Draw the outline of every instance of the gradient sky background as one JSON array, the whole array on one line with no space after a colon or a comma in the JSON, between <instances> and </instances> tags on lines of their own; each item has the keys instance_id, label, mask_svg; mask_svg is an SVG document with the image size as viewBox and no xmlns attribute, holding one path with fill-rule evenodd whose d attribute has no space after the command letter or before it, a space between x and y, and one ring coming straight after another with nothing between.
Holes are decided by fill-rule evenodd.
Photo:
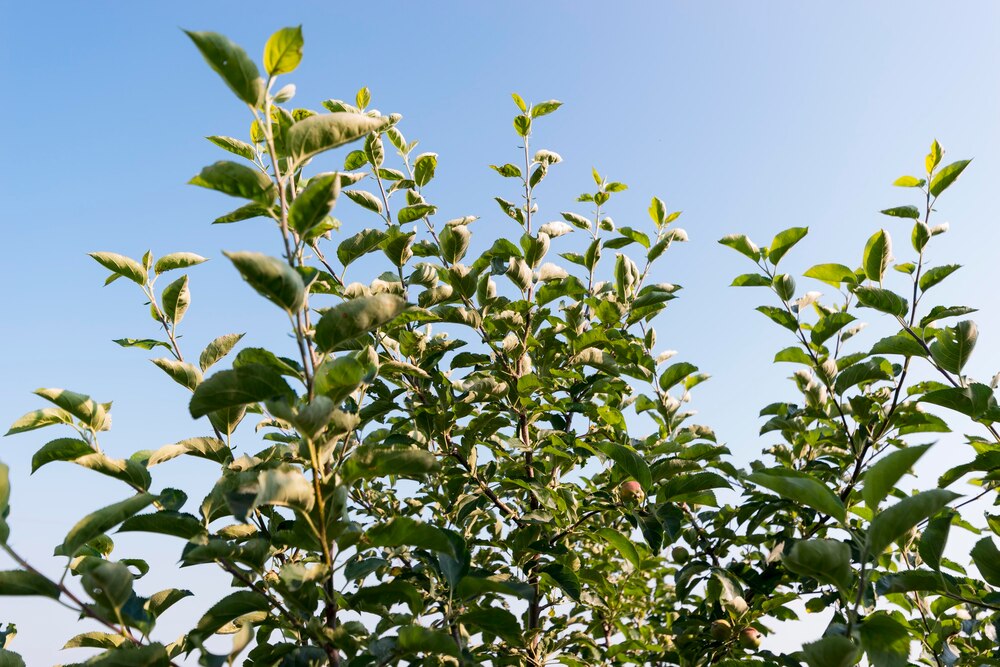
<instances>
[{"instance_id":1,"label":"gradient sky background","mask_svg":"<svg viewBox=\"0 0 1000 667\"><path fill-rule=\"evenodd\" d=\"M327 97L350 99L361 85L370 86L376 108L404 113L403 132L441 156L437 176L428 193L445 218L476 213L480 240L504 223L491 197L514 194L486 165L516 159L511 90L531 101L559 98L566 106L536 124L534 146L554 149L564 157L540 190L541 216L554 220L562 209L583 211L574 196L591 187L590 166L631 186L608 210L620 225L646 226L649 196L657 194L682 215L692 242L672 248L654 279L685 285L658 326L660 346L675 349L715 377L694 396L700 421L712 425L742 463L773 441L757 437L759 407L790 396L789 367L771 365L772 354L793 341L754 310L766 294L726 287L734 275L750 269L746 260L715 242L726 233L746 232L762 244L783 227L809 225L811 233L784 262L797 274L819 262L859 263L865 239L881 225L895 235L899 260L907 258L909 225L877 214L883 208L917 201L889 184L899 175L918 172L930 141L938 137L951 159L975 157L973 164L939 203L939 221L951 221L951 233L936 240L930 261L966 265L937 293L938 301L975 304L982 335L969 373L988 380L1000 367L996 196L1000 175L999 5L991 2L712 2L380 3L375 17L361 3L17 3L0 1L0 77L6 121L0 166L5 245L0 271L4 308L0 330L0 424L42 405L30 392L39 386L64 387L114 401L115 428L102 441L108 452L120 456L203 433L186 415L187 396L137 351L120 349L110 339L156 334L137 289L123 281L102 289L105 272L84 254L104 249L132 255L190 250L214 259L191 271L193 298L181 344L194 353L221 333L248 331L244 345L286 345L275 309L247 289L220 253L221 249L278 251L274 231L258 220L225 227L207 224L234 201L184 184L201 166L224 156L201 137L212 134L246 135L247 114L178 28L224 32L258 58L268 34L285 25L305 24L305 60L295 75L298 105L316 107ZM80 515L126 496L122 486L73 466L55 464L29 478L31 453L57 433L49 429L0 441L0 458L13 468L12 544L44 570L58 573L60 562L48 556ZM12 645L34 666L81 659L56 648L75 631L72 614L50 603L0 598L0 621L17 621L21 633ZM207 596L182 603L164 618L163 641L177 637L226 586L194 569L183 577ZM930 484L945 467L972 456L957 438L944 439L926 459L920 484ZM175 541L120 538L121 556L154 550L153 564L170 569L180 551ZM159 474L206 490L214 477L210 464L173 462ZM378 223L344 202L337 212L348 230ZM136 587L148 594L169 583L152 575Z\"/></svg>"}]
</instances>

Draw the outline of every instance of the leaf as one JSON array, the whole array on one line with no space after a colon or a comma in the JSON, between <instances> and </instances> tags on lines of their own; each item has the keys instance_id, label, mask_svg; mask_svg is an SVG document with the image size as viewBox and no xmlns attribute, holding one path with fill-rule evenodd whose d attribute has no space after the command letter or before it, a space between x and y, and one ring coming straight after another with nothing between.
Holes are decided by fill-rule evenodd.
<instances>
[{"instance_id":1,"label":"leaf","mask_svg":"<svg viewBox=\"0 0 1000 667\"><path fill-rule=\"evenodd\" d=\"M599 445L599 449L628 475L640 484L647 493L652 487L652 479L649 466L643 458L632 448L624 445L612 442L606 442Z\"/></svg>"},{"instance_id":2,"label":"leaf","mask_svg":"<svg viewBox=\"0 0 1000 667\"><path fill-rule=\"evenodd\" d=\"M254 612L267 612L271 606L265 597L254 591L243 590L232 593L213 605L199 620L192 634L200 638L206 638L215 633L228 623L241 616Z\"/></svg>"},{"instance_id":3,"label":"leaf","mask_svg":"<svg viewBox=\"0 0 1000 667\"><path fill-rule=\"evenodd\" d=\"M913 219L919 219L921 214L918 208L912 205L906 205L886 209L879 211L883 214L888 216Z\"/></svg>"},{"instance_id":4,"label":"leaf","mask_svg":"<svg viewBox=\"0 0 1000 667\"><path fill-rule=\"evenodd\" d=\"M294 71L302 60L303 38L301 26L283 28L274 33L267 41L264 51L264 66L269 75L274 76Z\"/></svg>"},{"instance_id":5,"label":"leaf","mask_svg":"<svg viewBox=\"0 0 1000 667\"><path fill-rule=\"evenodd\" d=\"M417 653L423 653L429 655L446 655L454 657L459 656L458 648L450 635L444 632L417 625L409 625L400 627L396 645L398 650L408 654Z\"/></svg>"},{"instance_id":6,"label":"leaf","mask_svg":"<svg viewBox=\"0 0 1000 667\"><path fill-rule=\"evenodd\" d=\"M447 554L452 556L456 556L452 542L444 531L430 524L419 522L406 516L396 516L386 522L377 524L366 531L366 540L371 546L392 548L404 546L409 546Z\"/></svg>"},{"instance_id":7,"label":"leaf","mask_svg":"<svg viewBox=\"0 0 1000 667\"><path fill-rule=\"evenodd\" d=\"M340 304L324 312L316 326L315 341L320 350L326 352L338 349L340 345L374 329L389 323L407 307L405 300L397 295L383 293L371 296L355 298Z\"/></svg>"},{"instance_id":8,"label":"leaf","mask_svg":"<svg viewBox=\"0 0 1000 667\"><path fill-rule=\"evenodd\" d=\"M173 270L186 268L200 264L207 261L208 259L194 253L186 252L177 252L168 254L158 259L154 266L154 272L158 274Z\"/></svg>"},{"instance_id":9,"label":"leaf","mask_svg":"<svg viewBox=\"0 0 1000 667\"><path fill-rule=\"evenodd\" d=\"M825 485L805 473L781 468L764 471L756 472L748 476L748 480L775 492L792 501L801 503L843 522L846 517L846 512L842 501Z\"/></svg>"},{"instance_id":10,"label":"leaf","mask_svg":"<svg viewBox=\"0 0 1000 667\"><path fill-rule=\"evenodd\" d=\"M397 219L400 224L405 224L419 220L425 217L436 213L437 207L425 204L416 204L402 207L397 213Z\"/></svg>"},{"instance_id":11,"label":"leaf","mask_svg":"<svg viewBox=\"0 0 1000 667\"><path fill-rule=\"evenodd\" d=\"M317 154L355 141L364 137L370 133L380 131L387 125L388 119L382 118L373 118L363 114L344 112L338 112L327 114L317 114L303 119L295 123L287 130L286 145L293 160L299 164Z\"/></svg>"},{"instance_id":12,"label":"leaf","mask_svg":"<svg viewBox=\"0 0 1000 667\"><path fill-rule=\"evenodd\" d=\"M503 608L490 606L482 608L474 608L460 615L460 621L473 629L468 634L473 635L477 630L492 634L500 638L509 646L521 646L523 642L522 629L516 617L509 611Z\"/></svg>"},{"instance_id":13,"label":"leaf","mask_svg":"<svg viewBox=\"0 0 1000 667\"><path fill-rule=\"evenodd\" d=\"M690 474L678 475L670 479L659 488L657 494L658 500L680 502L689 496L713 489L720 488L732 488L727 480L717 473L708 471L703 471Z\"/></svg>"},{"instance_id":14,"label":"leaf","mask_svg":"<svg viewBox=\"0 0 1000 667\"><path fill-rule=\"evenodd\" d=\"M199 360L199 365L202 371L206 371L213 365L227 355L232 349L242 338L245 334L242 333L238 334L226 334L216 338L209 344L201 354Z\"/></svg>"},{"instance_id":15,"label":"leaf","mask_svg":"<svg viewBox=\"0 0 1000 667\"><path fill-rule=\"evenodd\" d=\"M269 217L273 219L274 215L272 209L268 206L255 203L250 203L215 219L212 224L224 224L236 222L257 217Z\"/></svg>"},{"instance_id":16,"label":"leaf","mask_svg":"<svg viewBox=\"0 0 1000 667\"><path fill-rule=\"evenodd\" d=\"M948 327L936 332L935 339L929 346L932 358L945 370L960 374L970 357L978 338L978 327L971 319L957 323L954 327Z\"/></svg>"},{"instance_id":17,"label":"leaf","mask_svg":"<svg viewBox=\"0 0 1000 667\"><path fill-rule=\"evenodd\" d=\"M641 570L641 558L636 547L628 537L611 528L606 527L596 530L598 535L607 542L616 550L638 570Z\"/></svg>"},{"instance_id":18,"label":"leaf","mask_svg":"<svg viewBox=\"0 0 1000 667\"><path fill-rule=\"evenodd\" d=\"M895 487L898 481L911 470L913 466L930 447L930 445L908 447L892 452L879 460L867 470L863 479L862 497L870 510L876 511L879 505Z\"/></svg>"},{"instance_id":19,"label":"leaf","mask_svg":"<svg viewBox=\"0 0 1000 667\"><path fill-rule=\"evenodd\" d=\"M165 316L175 325L179 324L190 304L190 293L188 285L188 276L184 275L179 278L165 287L161 295L161 299Z\"/></svg>"},{"instance_id":20,"label":"leaf","mask_svg":"<svg viewBox=\"0 0 1000 667\"><path fill-rule=\"evenodd\" d=\"M842 394L852 387L863 384L884 380L889 380L893 378L891 368L886 360L878 358L873 358L845 367L838 375L834 387L835 393Z\"/></svg>"},{"instance_id":21,"label":"leaf","mask_svg":"<svg viewBox=\"0 0 1000 667\"><path fill-rule=\"evenodd\" d=\"M912 527L935 514L960 495L944 489L931 489L906 498L883 511L879 512L872 521L868 533L868 554L873 557L881 555L890 544L907 533Z\"/></svg>"},{"instance_id":22,"label":"leaf","mask_svg":"<svg viewBox=\"0 0 1000 667\"><path fill-rule=\"evenodd\" d=\"M811 341L817 345L821 345L827 340L856 319L853 315L845 312L835 312L824 316L814 325L810 334Z\"/></svg>"},{"instance_id":23,"label":"leaf","mask_svg":"<svg viewBox=\"0 0 1000 667\"><path fill-rule=\"evenodd\" d=\"M409 478L414 478L437 471L440 465L435 455L425 450L414 448L393 448L375 444L371 445L362 445L354 449L342 468L341 473L346 484L358 479L370 479L393 475Z\"/></svg>"},{"instance_id":24,"label":"leaf","mask_svg":"<svg viewBox=\"0 0 1000 667\"><path fill-rule=\"evenodd\" d=\"M226 443L214 437L196 437L183 440L177 443L164 446L152 453L146 461L146 466L151 467L185 454L213 461L220 464L227 464L233 460L232 451Z\"/></svg>"},{"instance_id":25,"label":"leaf","mask_svg":"<svg viewBox=\"0 0 1000 667\"><path fill-rule=\"evenodd\" d=\"M863 256L863 267L868 278L873 281L881 283L886 269L891 259L891 239L888 233L883 229L873 235L867 242Z\"/></svg>"},{"instance_id":26,"label":"leaf","mask_svg":"<svg viewBox=\"0 0 1000 667\"><path fill-rule=\"evenodd\" d=\"M157 347L162 347L170 349L171 345L167 342L153 339L142 339L125 338L121 339L114 339L111 341L122 347L134 347L147 350L151 350Z\"/></svg>"},{"instance_id":27,"label":"leaf","mask_svg":"<svg viewBox=\"0 0 1000 667\"><path fill-rule=\"evenodd\" d=\"M901 618L883 611L878 611L869 615L862 623L860 629L861 644L867 654L871 667L905 667L911 664L909 660L911 642L913 638L910 632L908 624Z\"/></svg>"},{"instance_id":28,"label":"leaf","mask_svg":"<svg viewBox=\"0 0 1000 667\"><path fill-rule=\"evenodd\" d=\"M364 208L381 215L383 211L383 206L381 200L372 193L364 190L351 189L343 191L343 194L356 203Z\"/></svg>"},{"instance_id":29,"label":"leaf","mask_svg":"<svg viewBox=\"0 0 1000 667\"><path fill-rule=\"evenodd\" d=\"M204 380L196 389L189 405L189 409L193 418L197 419L211 412L258 402L282 396L294 396L293 392L278 372L270 367L258 364L249 364L230 370L221 371Z\"/></svg>"},{"instance_id":30,"label":"leaf","mask_svg":"<svg viewBox=\"0 0 1000 667\"><path fill-rule=\"evenodd\" d=\"M66 411L60 408L41 408L27 413L16 420L5 434L5 436L21 433L56 424L72 424L73 420L73 416Z\"/></svg>"},{"instance_id":31,"label":"leaf","mask_svg":"<svg viewBox=\"0 0 1000 667\"><path fill-rule=\"evenodd\" d=\"M907 176L902 176L896 179L893 183L894 186L901 187L922 187L925 183L924 179L919 179L913 176Z\"/></svg>"},{"instance_id":32,"label":"leaf","mask_svg":"<svg viewBox=\"0 0 1000 667\"><path fill-rule=\"evenodd\" d=\"M857 664L861 656L861 650L848 637L841 635L829 635L817 641L805 643L802 647L802 651L805 661L809 667L851 667Z\"/></svg>"},{"instance_id":33,"label":"leaf","mask_svg":"<svg viewBox=\"0 0 1000 667\"><path fill-rule=\"evenodd\" d=\"M805 272L804 276L816 279L834 286L838 286L842 283L856 283L856 277L855 272L845 265L833 263L815 265Z\"/></svg>"},{"instance_id":34,"label":"leaf","mask_svg":"<svg viewBox=\"0 0 1000 667\"><path fill-rule=\"evenodd\" d=\"M340 190L338 173L317 176L311 179L306 187L293 201L289 210L288 218L289 226L301 236L305 237L325 220L332 210Z\"/></svg>"},{"instance_id":35,"label":"leaf","mask_svg":"<svg viewBox=\"0 0 1000 667\"><path fill-rule=\"evenodd\" d=\"M275 195L275 186L267 175L256 169L230 161L218 161L211 165L204 167L198 175L189 180L189 184L217 191L230 196L248 199L259 205L267 206L273 203Z\"/></svg>"},{"instance_id":36,"label":"leaf","mask_svg":"<svg viewBox=\"0 0 1000 667\"><path fill-rule=\"evenodd\" d=\"M104 562L84 572L81 578L81 584L88 595L102 606L112 609L119 613L133 594L133 583L134 577L128 566L123 563Z\"/></svg>"},{"instance_id":37,"label":"leaf","mask_svg":"<svg viewBox=\"0 0 1000 667\"><path fill-rule=\"evenodd\" d=\"M692 364L687 362L678 362L668 367L660 374L659 383L660 387L663 391L667 391L686 377L698 371L698 368Z\"/></svg>"},{"instance_id":38,"label":"leaf","mask_svg":"<svg viewBox=\"0 0 1000 667\"><path fill-rule=\"evenodd\" d=\"M909 306L907 300L889 290L870 286L863 286L855 288L854 292L861 306L872 308L881 312L900 317L904 316L908 311Z\"/></svg>"},{"instance_id":39,"label":"leaf","mask_svg":"<svg viewBox=\"0 0 1000 667\"><path fill-rule=\"evenodd\" d=\"M114 275L124 277L132 281L143 287L148 279L148 275L144 266L135 260L120 254L108 252L92 252L88 254L105 268L112 272Z\"/></svg>"},{"instance_id":40,"label":"leaf","mask_svg":"<svg viewBox=\"0 0 1000 667\"><path fill-rule=\"evenodd\" d=\"M81 457L96 453L93 447L84 440L77 438L58 438L43 445L34 455L32 459L32 474L49 462L59 461L73 461Z\"/></svg>"},{"instance_id":41,"label":"leaf","mask_svg":"<svg viewBox=\"0 0 1000 667\"><path fill-rule=\"evenodd\" d=\"M244 102L253 107L260 106L264 92L264 83L256 66L243 49L222 35L211 32L198 32L184 31L195 44L204 58L216 73L220 75L233 92Z\"/></svg>"},{"instance_id":42,"label":"leaf","mask_svg":"<svg viewBox=\"0 0 1000 667\"><path fill-rule=\"evenodd\" d=\"M233 154L238 155L252 161L256 158L256 152L254 146L241 140L232 137L224 136L208 136L207 139L217 146Z\"/></svg>"},{"instance_id":43,"label":"leaf","mask_svg":"<svg viewBox=\"0 0 1000 667\"><path fill-rule=\"evenodd\" d=\"M93 401L89 396L62 389L48 388L42 388L35 391L34 393L56 405L91 427L100 430L105 430L111 425L106 406Z\"/></svg>"},{"instance_id":44,"label":"leaf","mask_svg":"<svg viewBox=\"0 0 1000 667\"><path fill-rule=\"evenodd\" d=\"M770 287L772 283L770 279L763 275L750 273L737 276L732 282L730 286L742 287L743 286L766 287Z\"/></svg>"},{"instance_id":45,"label":"leaf","mask_svg":"<svg viewBox=\"0 0 1000 667\"><path fill-rule=\"evenodd\" d=\"M202 380L202 374L199 368L187 363L168 358L151 359L151 362L169 375L177 383L193 391Z\"/></svg>"},{"instance_id":46,"label":"leaf","mask_svg":"<svg viewBox=\"0 0 1000 667\"><path fill-rule=\"evenodd\" d=\"M79 548L94 538L103 534L152 503L157 497L147 493L141 493L123 501L110 505L88 515L82 519L69 531L63 543L57 550L59 554L72 557Z\"/></svg>"},{"instance_id":47,"label":"leaf","mask_svg":"<svg viewBox=\"0 0 1000 667\"><path fill-rule=\"evenodd\" d=\"M920 398L921 402L939 405L959 412L975 420L1000 421L1000 412L991 387L980 383L972 383L966 387L949 387L928 392Z\"/></svg>"},{"instance_id":48,"label":"leaf","mask_svg":"<svg viewBox=\"0 0 1000 667\"><path fill-rule=\"evenodd\" d=\"M772 264L777 265L783 256L808 233L808 227L794 227L784 230L775 236L768 250L768 258Z\"/></svg>"},{"instance_id":49,"label":"leaf","mask_svg":"<svg viewBox=\"0 0 1000 667\"><path fill-rule=\"evenodd\" d=\"M919 286L922 291L925 291L944 280L948 276L960 268L960 265L943 265L930 268L920 277Z\"/></svg>"},{"instance_id":50,"label":"leaf","mask_svg":"<svg viewBox=\"0 0 1000 667\"><path fill-rule=\"evenodd\" d=\"M541 567L539 571L548 577L573 600L579 602L582 593L582 589L580 581L577 575L570 569L558 562L551 562Z\"/></svg>"},{"instance_id":51,"label":"leaf","mask_svg":"<svg viewBox=\"0 0 1000 667\"><path fill-rule=\"evenodd\" d=\"M1000 586L1000 552L990 537L985 537L977 542L971 550L971 556L976 566L984 580L993 586Z\"/></svg>"},{"instance_id":52,"label":"leaf","mask_svg":"<svg viewBox=\"0 0 1000 667\"><path fill-rule=\"evenodd\" d=\"M312 509L315 499L312 485L302 472L296 469L273 469L260 472L258 478L259 489L253 507L271 505L287 507L307 513Z\"/></svg>"},{"instance_id":53,"label":"leaf","mask_svg":"<svg viewBox=\"0 0 1000 667\"><path fill-rule=\"evenodd\" d=\"M537 118L551 113L558 109L562 104L562 102L555 100L548 100L548 101L537 103L532 106L529 115L533 118Z\"/></svg>"},{"instance_id":54,"label":"leaf","mask_svg":"<svg viewBox=\"0 0 1000 667\"><path fill-rule=\"evenodd\" d=\"M762 313L777 324L791 331L796 332L799 326L796 318L784 309L772 306L758 306L755 310Z\"/></svg>"},{"instance_id":55,"label":"leaf","mask_svg":"<svg viewBox=\"0 0 1000 667\"><path fill-rule=\"evenodd\" d=\"M38 573L22 570L11 570L9 571L0 571L0 596L38 596L58 599L60 595L60 589L56 584Z\"/></svg>"},{"instance_id":56,"label":"leaf","mask_svg":"<svg viewBox=\"0 0 1000 667\"><path fill-rule=\"evenodd\" d=\"M813 578L820 582L832 584L843 592L847 592L851 586L854 574L851 568L851 549L848 544L836 540L824 539L798 540L782 560L786 568L795 573Z\"/></svg>"},{"instance_id":57,"label":"leaf","mask_svg":"<svg viewBox=\"0 0 1000 667\"><path fill-rule=\"evenodd\" d=\"M929 186L929 190L931 195L936 198L955 181L972 160L962 160L950 164L942 168L932 179Z\"/></svg>"},{"instance_id":58,"label":"leaf","mask_svg":"<svg viewBox=\"0 0 1000 667\"><path fill-rule=\"evenodd\" d=\"M739 234L732 234L724 237L717 242L734 249L754 261L760 260L760 250L747 236ZM589 228L589 220L587 224Z\"/></svg>"},{"instance_id":59,"label":"leaf","mask_svg":"<svg viewBox=\"0 0 1000 667\"><path fill-rule=\"evenodd\" d=\"M367 228L341 242L337 249L337 257L345 268L359 258L379 248L386 238L386 234L380 230Z\"/></svg>"},{"instance_id":60,"label":"leaf","mask_svg":"<svg viewBox=\"0 0 1000 667\"><path fill-rule=\"evenodd\" d=\"M921 536L918 546L919 553L922 560L934 570L940 570L941 561L947 541L953 517L953 512L948 511L931 518Z\"/></svg>"},{"instance_id":61,"label":"leaf","mask_svg":"<svg viewBox=\"0 0 1000 667\"><path fill-rule=\"evenodd\" d=\"M301 310L305 301L305 288L300 274L282 260L259 253L258 252L224 252L240 273L244 280L260 294L291 314Z\"/></svg>"},{"instance_id":62,"label":"leaf","mask_svg":"<svg viewBox=\"0 0 1000 667\"><path fill-rule=\"evenodd\" d=\"M205 533L206 529L198 518L193 515L180 512L165 510L151 513L135 515L125 520L121 525L118 532L144 532L175 536L186 540L190 540Z\"/></svg>"},{"instance_id":63,"label":"leaf","mask_svg":"<svg viewBox=\"0 0 1000 667\"><path fill-rule=\"evenodd\" d=\"M871 354L896 354L911 357L926 357L927 353L917 340L916 340L908 333L902 332L891 336L887 337L880 340L875 343L870 351Z\"/></svg>"}]
</instances>

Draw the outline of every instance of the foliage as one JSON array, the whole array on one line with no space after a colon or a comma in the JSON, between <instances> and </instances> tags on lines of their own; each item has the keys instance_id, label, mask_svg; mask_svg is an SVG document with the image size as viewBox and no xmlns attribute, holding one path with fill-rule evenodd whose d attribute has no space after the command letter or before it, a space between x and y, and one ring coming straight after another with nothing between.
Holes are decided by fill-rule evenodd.
<instances>
[{"instance_id":1,"label":"foliage","mask_svg":"<svg viewBox=\"0 0 1000 667\"><path fill-rule=\"evenodd\" d=\"M672 244L688 238L662 200L653 197L647 222L620 227L606 214L613 196L627 187L593 171L594 184L559 221L539 221L536 198L561 156L533 146L534 132L561 103L528 104L515 93L514 130L523 149L515 162L491 165L508 186L488 227L472 215L440 222L433 192L438 157L404 138L399 114L381 115L363 88L352 101L326 100L324 112L285 106L296 92L290 84L276 90L277 76L294 71L302 57L302 29L289 27L272 35L263 52L266 78L243 50L217 33L186 33L252 116L248 139L208 137L237 158L207 166L190 182L244 201L216 224L263 217L278 230L280 257L238 250L224 254L247 284L284 314L294 343L279 351L240 346L243 333L222 333L202 350L181 348L178 332L192 299L188 274L206 258L187 252L132 258L107 251L91 253L97 263L143 292L160 334L114 341L158 355L152 362L190 395L191 438L120 460L102 451L98 437L111 426L110 405L62 388L35 392L49 404L16 420L7 435L58 426L69 433L40 447L32 467L71 461L126 486L122 500L80 518L57 549L67 576L52 581L27 562L9 541L7 468L0 466L0 543L19 568L0 573L0 594L55 597L91 620L93 628L66 645L100 650L85 665L173 665L193 655L201 665L565 664L794 665L911 664L997 664L995 616L1000 606L1000 555L991 537L982 537L970 554L979 576L943 554L951 528L980 532L957 511L972 500L995 496L1000 438L993 386L963 374L978 334L965 306L928 306L924 295L959 267L926 264L925 249L947 227L930 224L935 205L969 161L941 165L943 150L934 142L923 178L904 176L895 183L923 194L923 207L897 206L883 213L912 221L913 262L894 263L890 233L880 230L867 241L860 266L820 263L804 274L840 290L832 302L798 290L779 264L809 230L788 228L764 248L738 234L721 239L757 267L732 284L770 288L774 301L757 309L783 329L791 344L774 358L798 366L791 379L802 400L766 405L761 435L778 440L748 471L735 468L711 429L691 422L690 392L709 376L657 349L654 322L680 286L650 281L651 268ZM112 556L112 530L175 536L183 566L213 562L234 587L175 642L160 641L156 623L188 590L136 591L149 567L141 558ZM990 436L967 436L974 459L942 474L937 488L907 494L900 482L958 412ZM825 610L833 615L826 633L783 655L759 646L778 622ZM193 456L220 471L213 489L168 487L170 459ZM887 317L899 332L865 347L855 344L863 316ZM337 203L373 220L370 228L342 224L331 215ZM949 490L969 474L982 491L970 499ZM232 649L217 655L204 644L216 634L232 635ZM941 379L912 382L918 364L935 371ZM342 170L320 165L341 146ZM0 664L24 664L13 652L0 647ZM0 632L5 647L15 630Z\"/></svg>"}]
</instances>

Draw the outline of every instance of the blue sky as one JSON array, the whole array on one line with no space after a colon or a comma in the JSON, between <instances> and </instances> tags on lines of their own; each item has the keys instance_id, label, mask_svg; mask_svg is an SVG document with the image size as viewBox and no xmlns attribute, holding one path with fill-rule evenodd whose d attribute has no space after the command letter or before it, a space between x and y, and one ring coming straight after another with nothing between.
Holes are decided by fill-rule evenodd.
<instances>
[{"instance_id":1,"label":"blue sky","mask_svg":"<svg viewBox=\"0 0 1000 667\"><path fill-rule=\"evenodd\" d=\"M185 411L186 396L135 350L120 349L109 340L155 333L139 295L122 281L102 289L104 274L84 253L104 249L134 255L190 250L214 259L191 272L193 299L183 343L196 351L217 334L247 330L246 344L285 345L274 309L243 286L219 251L245 249L276 251L274 232L256 220L229 227L208 225L230 202L184 183L205 164L221 156L202 136L247 133L247 113L202 61L179 28L224 32L257 57L269 33L282 26L304 24L305 60L294 76L298 104L315 107L326 97L349 99L362 84L371 87L376 108L404 114L404 133L441 157L431 196L445 218L478 214L481 239L502 223L491 197L514 194L486 165L515 159L512 90L530 100L561 99L566 106L537 125L534 146L550 148L564 156L540 192L541 215L554 219L589 187L591 166L631 187L608 211L618 223L642 226L649 197L657 194L682 215L692 242L672 249L654 278L686 287L658 326L660 342L715 376L696 394L694 406L744 462L771 441L757 438L757 409L768 401L789 397L788 369L771 365L772 353L792 342L754 310L765 294L726 288L732 277L749 269L744 259L714 242L726 233L745 232L764 244L783 227L809 225L811 233L785 261L797 273L820 261L858 264L866 238L881 225L893 234L902 261L910 229L877 210L914 201L889 185L896 176L917 171L931 139L938 137L952 159L975 157L973 164L938 206L952 231L937 241L931 261L966 264L937 294L942 300L978 306L981 335L971 374L987 379L1000 369L996 189L1000 176L1000 90L994 77L1000 63L1000 5L987 2L671 2L380 3L377 17L346 3L15 3L0 3L0 74L6 117L0 179L6 247L0 270L5 314L0 320L0 422L8 423L40 403L29 393L39 386L62 386L114 402L115 428L105 439L106 449L120 456L197 434ZM79 513L121 498L122 490L74 467L50 466L29 479L30 455L53 434L44 431L0 441L0 458L14 469L14 545L49 571L59 565L47 557ZM66 661L46 635L70 636L74 619L49 605L7 600L0 605L0 620L18 621L22 632L14 644L34 665ZM925 464L930 475L968 451L944 440ZM337 212L349 230L378 222L342 208ZM211 482L204 466L176 463L175 472ZM175 636L201 607L193 601L178 614ZM173 542L164 541L161 565L175 562Z\"/></svg>"}]
</instances>

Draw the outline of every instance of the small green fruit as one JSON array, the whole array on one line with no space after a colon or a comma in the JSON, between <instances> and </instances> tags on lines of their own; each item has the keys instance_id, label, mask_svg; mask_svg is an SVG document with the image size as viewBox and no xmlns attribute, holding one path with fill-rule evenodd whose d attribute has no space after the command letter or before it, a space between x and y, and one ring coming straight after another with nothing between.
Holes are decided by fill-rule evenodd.
<instances>
[{"instance_id":1,"label":"small green fruit","mask_svg":"<svg viewBox=\"0 0 1000 667\"><path fill-rule=\"evenodd\" d=\"M672 559L675 563L682 564L686 563L689 559L690 555L687 549L682 546L678 546L673 548L671 552Z\"/></svg>"},{"instance_id":2,"label":"small green fruit","mask_svg":"<svg viewBox=\"0 0 1000 667\"><path fill-rule=\"evenodd\" d=\"M761 636L759 631L752 627L748 627L741 630L739 640L740 646L746 649L755 649L760 647L761 643Z\"/></svg>"}]
</instances>

